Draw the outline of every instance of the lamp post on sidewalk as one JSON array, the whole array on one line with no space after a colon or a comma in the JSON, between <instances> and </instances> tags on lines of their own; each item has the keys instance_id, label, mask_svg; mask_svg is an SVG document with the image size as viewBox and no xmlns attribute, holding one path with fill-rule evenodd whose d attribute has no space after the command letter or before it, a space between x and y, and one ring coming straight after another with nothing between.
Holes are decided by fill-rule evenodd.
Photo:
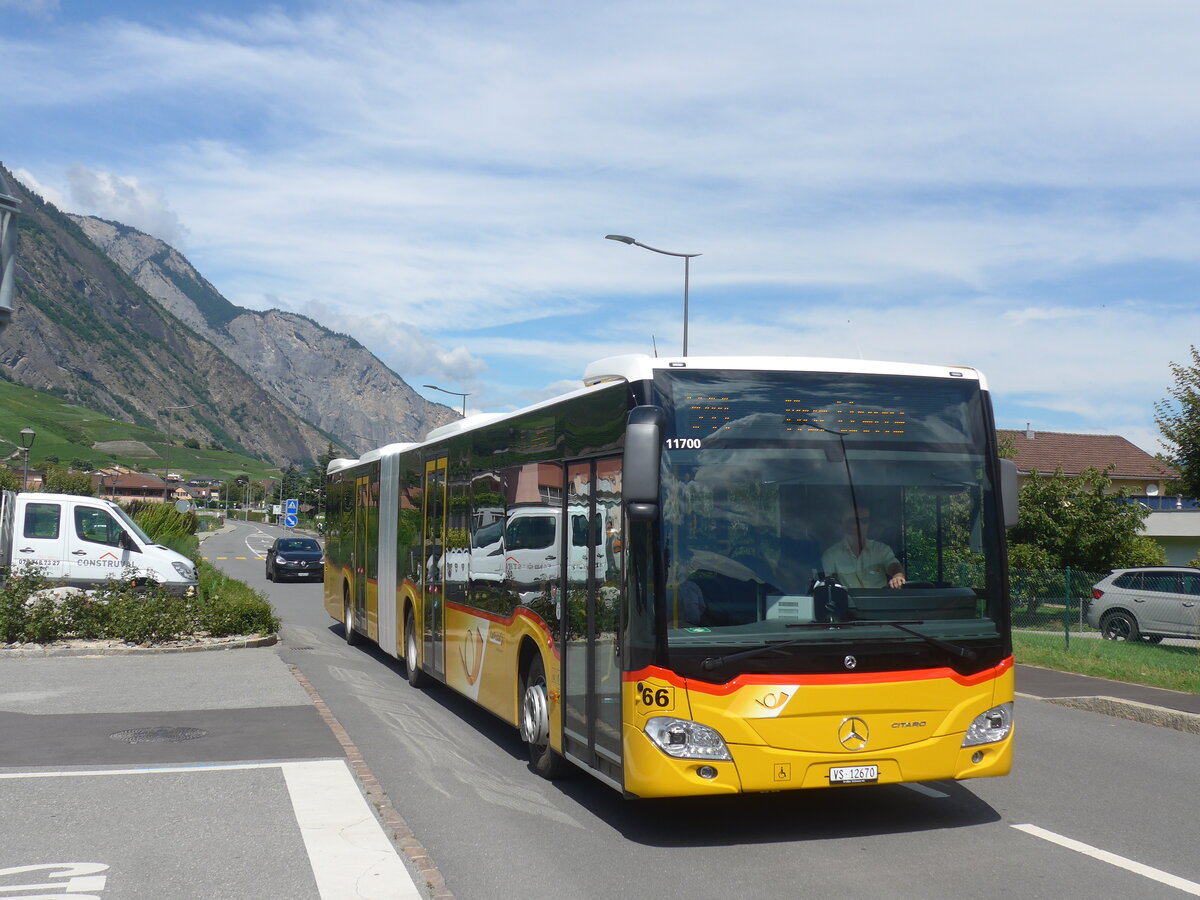
<instances>
[{"instance_id":1,"label":"lamp post on sidewalk","mask_svg":"<svg viewBox=\"0 0 1200 900\"><path fill-rule=\"evenodd\" d=\"M430 384L424 384L423 387L431 389L452 395L458 396L462 398L462 417L465 418L466 398L471 394L449 390Z\"/></svg>"},{"instance_id":2,"label":"lamp post on sidewalk","mask_svg":"<svg viewBox=\"0 0 1200 900\"><path fill-rule=\"evenodd\" d=\"M159 409L159 414L167 412L167 440L164 455L165 468L164 477L163 502L168 502L169 498L169 457L171 442L171 429L174 411L189 409L199 405L197 402L189 405L165 407Z\"/></svg>"},{"instance_id":3,"label":"lamp post on sidewalk","mask_svg":"<svg viewBox=\"0 0 1200 900\"><path fill-rule=\"evenodd\" d=\"M659 254L682 258L685 262L683 305L683 327L682 356L686 357L688 353L688 321L689 315L688 304L690 259L703 254L696 253L678 253L655 248L640 242L631 237L623 235L611 234L604 236L608 239L640 247Z\"/></svg>"},{"instance_id":4,"label":"lamp post on sidewalk","mask_svg":"<svg viewBox=\"0 0 1200 900\"><path fill-rule=\"evenodd\" d=\"M32 428L26 427L20 431L20 447L24 456L22 491L27 491L29 454L37 433Z\"/></svg>"}]
</instances>

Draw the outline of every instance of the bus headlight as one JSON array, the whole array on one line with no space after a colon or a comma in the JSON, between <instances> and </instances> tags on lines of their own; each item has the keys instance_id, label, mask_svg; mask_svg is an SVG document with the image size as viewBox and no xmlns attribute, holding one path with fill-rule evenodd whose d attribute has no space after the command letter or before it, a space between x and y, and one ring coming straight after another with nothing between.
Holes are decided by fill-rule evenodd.
<instances>
[{"instance_id":1,"label":"bus headlight","mask_svg":"<svg viewBox=\"0 0 1200 900\"><path fill-rule=\"evenodd\" d=\"M967 731L962 742L962 747L966 747L997 742L1006 738L1010 732L1013 721L1013 702L1007 702L985 712L974 719Z\"/></svg>"},{"instance_id":2,"label":"bus headlight","mask_svg":"<svg viewBox=\"0 0 1200 900\"><path fill-rule=\"evenodd\" d=\"M716 730L692 721L670 717L653 717L647 721L644 730L648 737L665 753L673 757L683 759L705 759L728 760L732 759L724 740Z\"/></svg>"}]
</instances>

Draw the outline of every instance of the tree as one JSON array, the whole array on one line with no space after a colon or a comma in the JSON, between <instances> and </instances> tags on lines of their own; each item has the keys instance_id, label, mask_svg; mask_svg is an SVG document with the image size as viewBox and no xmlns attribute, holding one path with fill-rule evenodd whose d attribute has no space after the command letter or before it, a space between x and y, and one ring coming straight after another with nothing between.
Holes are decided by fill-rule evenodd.
<instances>
[{"instance_id":1,"label":"tree","mask_svg":"<svg viewBox=\"0 0 1200 900\"><path fill-rule=\"evenodd\" d=\"M1112 492L1112 482L1106 473L1090 467L1077 477L1068 477L1059 470L1048 476L1033 471L1020 492L1020 523L1008 533L1013 562L1037 560L1044 567L1060 568L1068 566L1092 572L1104 572L1114 568L1165 561L1165 555L1159 546L1141 535L1142 525L1150 510L1138 504L1126 502L1126 491Z\"/></svg>"},{"instance_id":2,"label":"tree","mask_svg":"<svg viewBox=\"0 0 1200 900\"><path fill-rule=\"evenodd\" d=\"M1168 449L1165 460L1180 472L1179 488L1187 497L1200 497L1200 353L1194 345L1190 347L1191 365L1170 363L1175 385L1169 390L1169 396L1155 404L1155 419Z\"/></svg>"},{"instance_id":3,"label":"tree","mask_svg":"<svg viewBox=\"0 0 1200 900\"><path fill-rule=\"evenodd\" d=\"M305 476L305 496L317 507L318 511L323 510L325 505L324 500L325 495L326 473L329 463L340 456L332 443L328 441L326 450L318 456L315 464L308 469Z\"/></svg>"},{"instance_id":4,"label":"tree","mask_svg":"<svg viewBox=\"0 0 1200 900\"><path fill-rule=\"evenodd\" d=\"M50 493L71 494L89 496L94 495L94 484L91 475L86 473L71 471L56 465L48 465L45 470L43 491Z\"/></svg>"}]
</instances>

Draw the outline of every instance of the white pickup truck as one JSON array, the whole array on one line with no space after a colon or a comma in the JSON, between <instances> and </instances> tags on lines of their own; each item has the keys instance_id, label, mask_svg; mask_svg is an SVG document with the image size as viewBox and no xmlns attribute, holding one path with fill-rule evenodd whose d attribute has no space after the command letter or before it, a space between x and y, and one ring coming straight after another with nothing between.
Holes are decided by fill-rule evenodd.
<instances>
[{"instance_id":1,"label":"white pickup truck","mask_svg":"<svg viewBox=\"0 0 1200 900\"><path fill-rule=\"evenodd\" d=\"M181 593L197 584L193 563L187 557L154 542L116 503L100 498L50 493L17 493L5 490L0 497L0 566L10 567L14 576L27 568L40 570L51 581L82 588L95 587L108 579L127 575L157 582L172 591Z\"/></svg>"}]
</instances>

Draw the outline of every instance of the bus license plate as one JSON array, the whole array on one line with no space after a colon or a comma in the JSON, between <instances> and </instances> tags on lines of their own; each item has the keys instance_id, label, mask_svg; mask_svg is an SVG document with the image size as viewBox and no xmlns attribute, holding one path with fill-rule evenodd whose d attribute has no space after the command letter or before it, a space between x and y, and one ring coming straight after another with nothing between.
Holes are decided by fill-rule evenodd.
<instances>
[{"instance_id":1,"label":"bus license plate","mask_svg":"<svg viewBox=\"0 0 1200 900\"><path fill-rule=\"evenodd\" d=\"M831 767L829 773L829 780L831 784L870 783L878 781L879 774L877 765Z\"/></svg>"}]
</instances>

